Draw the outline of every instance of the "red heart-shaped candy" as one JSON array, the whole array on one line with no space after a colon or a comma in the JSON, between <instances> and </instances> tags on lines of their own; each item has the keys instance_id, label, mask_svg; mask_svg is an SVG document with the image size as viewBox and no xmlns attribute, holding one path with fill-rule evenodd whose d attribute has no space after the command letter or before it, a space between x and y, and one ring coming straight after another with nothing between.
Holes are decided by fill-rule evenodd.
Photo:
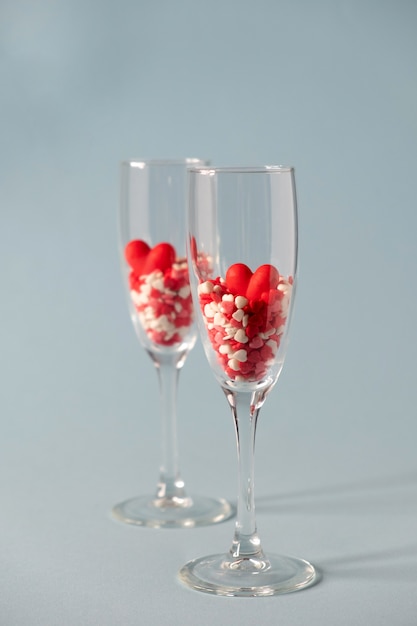
<instances>
[{"instance_id":1,"label":"red heart-shaped candy","mask_svg":"<svg viewBox=\"0 0 417 626\"><path fill-rule=\"evenodd\" d=\"M132 240L126 245L125 250L125 256L126 260L129 265L134 271L136 275L140 276L143 272L143 270L150 248L146 242L139 240Z\"/></svg>"},{"instance_id":2,"label":"red heart-shaped candy","mask_svg":"<svg viewBox=\"0 0 417 626\"><path fill-rule=\"evenodd\" d=\"M226 273L226 284L230 292L235 295L240 295L245 296L247 288L252 276L252 272L248 266L241 263L237 263L230 266Z\"/></svg>"},{"instance_id":3,"label":"red heart-shaped candy","mask_svg":"<svg viewBox=\"0 0 417 626\"><path fill-rule=\"evenodd\" d=\"M162 242L158 244L151 249L147 256L143 271L144 274L148 274L156 270L164 272L173 265L176 257L176 253L174 248L171 244Z\"/></svg>"},{"instance_id":4,"label":"red heart-shaped candy","mask_svg":"<svg viewBox=\"0 0 417 626\"><path fill-rule=\"evenodd\" d=\"M277 287L279 280L279 272L274 266L267 264L259 266L250 279L246 292L246 297L250 300L259 300L264 292L266 292Z\"/></svg>"}]
</instances>

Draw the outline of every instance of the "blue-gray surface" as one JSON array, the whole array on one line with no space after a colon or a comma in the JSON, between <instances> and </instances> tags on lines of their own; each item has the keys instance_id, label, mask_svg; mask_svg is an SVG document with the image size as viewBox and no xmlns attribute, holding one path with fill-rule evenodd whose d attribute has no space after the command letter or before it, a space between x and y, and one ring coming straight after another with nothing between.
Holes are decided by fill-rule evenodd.
<instances>
[{"instance_id":1,"label":"blue-gray surface","mask_svg":"<svg viewBox=\"0 0 417 626\"><path fill-rule=\"evenodd\" d=\"M0 494L0 626L62 626L264 624L334 626L415 626L417 602L416 318L417 140L417 4L410 0L227 1L39 0L3 0L0 7L1 129L0 176L1 329ZM208 156L217 164L285 163L296 166L300 215L300 279L290 349L281 379L262 411L258 432L256 470L258 527L266 550L298 555L311 560L322 571L322 582L309 590L276 598L240 599L211 597L181 587L175 572L188 558L228 549L234 523L183 531L130 528L111 520L108 512L116 501L154 489L160 456L156 374L131 329L119 271L116 232L119 160L135 157ZM179 398L181 466L189 491L236 498L236 468L233 426L226 404L198 345L182 372Z\"/></svg>"}]
</instances>

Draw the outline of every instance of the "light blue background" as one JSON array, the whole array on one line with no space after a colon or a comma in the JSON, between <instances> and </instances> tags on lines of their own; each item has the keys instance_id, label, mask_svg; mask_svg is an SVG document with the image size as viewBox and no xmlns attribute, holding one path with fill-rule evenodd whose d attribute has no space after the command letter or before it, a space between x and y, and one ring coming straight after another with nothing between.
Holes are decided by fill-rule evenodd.
<instances>
[{"instance_id":1,"label":"light blue background","mask_svg":"<svg viewBox=\"0 0 417 626\"><path fill-rule=\"evenodd\" d=\"M1 380L0 441L0 625L5 626L65 626L262 624L340 626L415 626L417 603L416 319L417 3L411 0L213 1L2 0L0 7ZM126 157L204 156L221 165L286 163L296 166L300 220L300 276L290 349L280 382L262 410L258 433L256 467L258 526L266 550L307 557L324 573L322 583L307 591L282 597L244 600L215 598L185 590L174 577L187 559L229 548L234 523L187 531L155 531L124 526L111 520L108 511L119 500L154 489L159 465L157 382L151 363L138 344L129 321L118 264L116 229L119 162ZM198 345L182 372L179 401L182 472L190 491L236 498L236 473L233 425L225 402Z\"/></svg>"}]
</instances>

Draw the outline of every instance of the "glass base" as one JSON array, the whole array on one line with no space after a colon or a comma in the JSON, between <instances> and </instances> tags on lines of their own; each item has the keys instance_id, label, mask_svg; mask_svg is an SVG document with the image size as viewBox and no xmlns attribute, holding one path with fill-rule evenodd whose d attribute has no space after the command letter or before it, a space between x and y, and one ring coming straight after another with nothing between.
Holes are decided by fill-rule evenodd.
<instances>
[{"instance_id":1,"label":"glass base","mask_svg":"<svg viewBox=\"0 0 417 626\"><path fill-rule=\"evenodd\" d=\"M183 566L179 573L179 578L181 582L195 590L218 595L243 597L268 596L292 592L305 588L313 584L317 579L316 571L312 565L304 560L286 556L272 555L255 558L235 558L230 555L220 554L200 558L189 562Z\"/></svg>"},{"instance_id":2,"label":"glass base","mask_svg":"<svg viewBox=\"0 0 417 626\"><path fill-rule=\"evenodd\" d=\"M123 502L115 506L112 511L112 515L118 520L130 524L155 528L189 528L215 524L227 520L235 514L235 509L230 503L223 499L213 499L204 497L182 498L171 498L167 497L159 498L152 496L141 496Z\"/></svg>"}]
</instances>

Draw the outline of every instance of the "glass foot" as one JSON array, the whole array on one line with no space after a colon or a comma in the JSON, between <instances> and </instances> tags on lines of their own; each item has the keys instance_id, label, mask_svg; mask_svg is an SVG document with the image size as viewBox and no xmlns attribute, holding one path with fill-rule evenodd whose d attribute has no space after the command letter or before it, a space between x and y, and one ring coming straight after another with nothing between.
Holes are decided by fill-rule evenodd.
<instances>
[{"instance_id":1,"label":"glass foot","mask_svg":"<svg viewBox=\"0 0 417 626\"><path fill-rule=\"evenodd\" d=\"M200 558L189 562L183 566L179 573L179 579L186 585L196 590L217 595L245 597L267 596L293 592L311 586L316 580L316 573L314 567L306 561L288 556L271 555L267 557L251 558L234 558L229 555L221 554Z\"/></svg>"},{"instance_id":2,"label":"glass foot","mask_svg":"<svg viewBox=\"0 0 417 626\"><path fill-rule=\"evenodd\" d=\"M155 528L188 528L219 523L228 519L235 514L235 509L230 503L223 499L213 499L204 497L182 498L156 498L152 496L141 496L123 502L115 506L112 511L112 515L118 520L130 524Z\"/></svg>"}]
</instances>

